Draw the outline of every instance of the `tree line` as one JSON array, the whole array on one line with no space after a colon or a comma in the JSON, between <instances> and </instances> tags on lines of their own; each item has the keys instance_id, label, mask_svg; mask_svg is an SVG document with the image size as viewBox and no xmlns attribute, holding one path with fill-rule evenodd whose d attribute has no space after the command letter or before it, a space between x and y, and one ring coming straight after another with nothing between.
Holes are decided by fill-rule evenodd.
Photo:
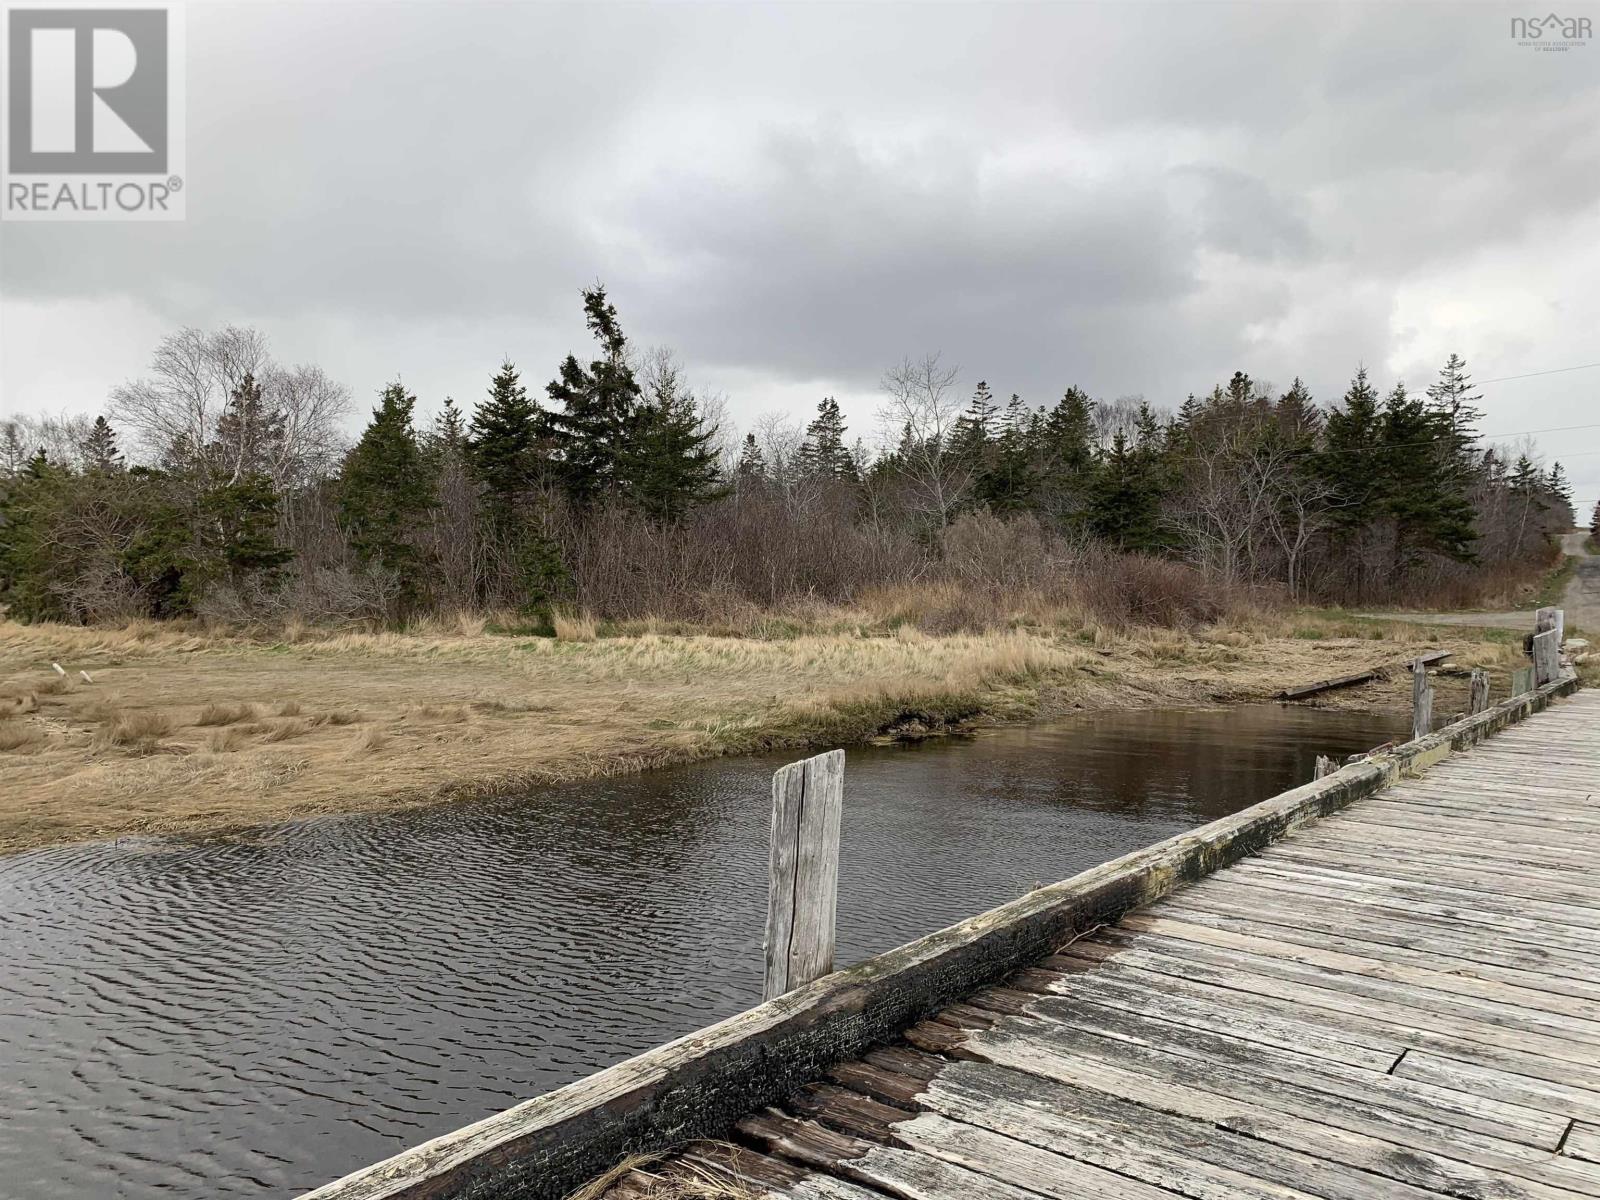
<instances>
[{"instance_id":1,"label":"tree line","mask_svg":"<svg viewBox=\"0 0 1600 1200\"><path fill-rule=\"evenodd\" d=\"M254 330L182 331L162 341L147 377L117 387L96 419L14 420L0 426L0 600L14 617L79 621L196 614L247 622L295 613L314 619L395 619L454 608L515 608L537 623L563 602L606 616L702 615L722 604L774 607L804 597L847 603L869 588L952 576L978 588L1035 587L1127 557L1184 564L1208 584L1321 602L1464 601L1551 561L1553 532L1572 526L1571 495L1562 469L1481 444L1479 400L1463 360L1453 354L1425 392L1376 388L1363 368L1340 399L1324 408L1297 378L1283 391L1242 373L1168 411L1134 400L1099 401L1073 386L1049 407L998 397L984 380L968 395L938 355L904 361L885 374L877 445L852 437L838 402L825 397L804 427L771 417L737 441L727 434L716 397L697 396L671 352L634 350L603 287L582 295L592 350L566 356L538 397L506 361L468 414L449 398L431 422L418 422L415 395L399 380L386 386L355 444L340 440L350 395L314 366L281 367Z\"/></svg>"}]
</instances>

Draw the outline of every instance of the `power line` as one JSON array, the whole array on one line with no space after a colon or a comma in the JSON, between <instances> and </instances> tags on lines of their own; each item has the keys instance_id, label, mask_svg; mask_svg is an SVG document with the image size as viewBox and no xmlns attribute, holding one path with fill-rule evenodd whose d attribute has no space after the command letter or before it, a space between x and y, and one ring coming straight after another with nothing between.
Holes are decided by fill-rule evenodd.
<instances>
[{"instance_id":1,"label":"power line","mask_svg":"<svg viewBox=\"0 0 1600 1200\"><path fill-rule=\"evenodd\" d=\"M1506 377L1484 380L1472 381L1474 385L1480 385L1517 380L1541 376L1600 367L1600 362L1534 372Z\"/></svg>"}]
</instances>

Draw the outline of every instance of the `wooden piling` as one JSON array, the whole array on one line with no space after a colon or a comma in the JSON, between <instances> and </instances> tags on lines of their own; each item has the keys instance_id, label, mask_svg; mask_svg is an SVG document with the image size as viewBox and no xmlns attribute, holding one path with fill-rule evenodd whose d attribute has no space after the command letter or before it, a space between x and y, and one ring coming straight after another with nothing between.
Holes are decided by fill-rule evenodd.
<instances>
[{"instance_id":1,"label":"wooden piling","mask_svg":"<svg viewBox=\"0 0 1600 1200\"><path fill-rule=\"evenodd\" d=\"M1320 779L1335 772L1340 769L1336 761L1330 756L1318 755L1315 760L1314 779Z\"/></svg>"},{"instance_id":2,"label":"wooden piling","mask_svg":"<svg viewBox=\"0 0 1600 1200\"><path fill-rule=\"evenodd\" d=\"M1536 634L1542 633L1553 630L1557 634L1556 643L1558 650L1564 639L1564 609L1552 606L1540 608L1536 612Z\"/></svg>"},{"instance_id":3,"label":"wooden piling","mask_svg":"<svg viewBox=\"0 0 1600 1200\"><path fill-rule=\"evenodd\" d=\"M840 817L842 812L844 751L836 750L780 768L774 775L770 855L769 907L766 930L764 999L770 1000L833 971Z\"/></svg>"},{"instance_id":4,"label":"wooden piling","mask_svg":"<svg viewBox=\"0 0 1600 1200\"><path fill-rule=\"evenodd\" d=\"M1555 682L1560 673L1559 656L1560 634L1557 628L1553 627L1546 631L1537 634L1532 640L1534 684L1540 686Z\"/></svg>"},{"instance_id":5,"label":"wooden piling","mask_svg":"<svg viewBox=\"0 0 1600 1200\"><path fill-rule=\"evenodd\" d=\"M1427 736L1432 731L1432 712L1434 692L1428 682L1427 667L1426 663L1419 659L1412 663L1413 679L1412 700L1413 708L1412 741Z\"/></svg>"},{"instance_id":6,"label":"wooden piling","mask_svg":"<svg viewBox=\"0 0 1600 1200\"><path fill-rule=\"evenodd\" d=\"M1490 679L1487 670L1480 668L1473 668L1469 688L1469 716L1485 711L1489 706Z\"/></svg>"},{"instance_id":7,"label":"wooden piling","mask_svg":"<svg viewBox=\"0 0 1600 1200\"><path fill-rule=\"evenodd\" d=\"M1513 669L1511 679L1511 693L1513 697L1522 695L1533 690L1534 684L1534 667L1530 664L1525 666Z\"/></svg>"}]
</instances>

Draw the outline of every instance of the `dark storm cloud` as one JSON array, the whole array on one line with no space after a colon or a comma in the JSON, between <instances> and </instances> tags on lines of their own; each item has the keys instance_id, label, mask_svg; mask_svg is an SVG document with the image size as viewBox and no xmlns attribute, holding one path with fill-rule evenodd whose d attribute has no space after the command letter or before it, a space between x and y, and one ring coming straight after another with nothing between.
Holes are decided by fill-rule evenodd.
<instances>
[{"instance_id":1,"label":"dark storm cloud","mask_svg":"<svg viewBox=\"0 0 1600 1200\"><path fill-rule=\"evenodd\" d=\"M824 6L263 3L189 8L189 221L172 225L9 225L0 231L5 312L40 335L8 350L0 378L16 404L47 408L45 356L95 354L91 313L139 308L153 328L249 319L273 329L285 358L317 356L362 395L398 369L438 394L474 395L499 354L516 353L537 380L580 338L576 290L604 278L637 340L675 344L700 379L738 379L737 416L812 380L865 394L895 358L936 348L1001 389L1044 403L1069 382L1172 404L1239 367L1284 383L1298 373L1329 399L1359 363L1433 364L1463 336L1469 357L1579 355L1596 313L1586 263L1600 174L1596 45L1564 56L1520 52L1506 36L1510 11L1493 7L1276 5ZM1512 304L1500 265L1519 256L1540 262L1540 287ZM107 352L103 387L139 367Z\"/></svg>"}]
</instances>

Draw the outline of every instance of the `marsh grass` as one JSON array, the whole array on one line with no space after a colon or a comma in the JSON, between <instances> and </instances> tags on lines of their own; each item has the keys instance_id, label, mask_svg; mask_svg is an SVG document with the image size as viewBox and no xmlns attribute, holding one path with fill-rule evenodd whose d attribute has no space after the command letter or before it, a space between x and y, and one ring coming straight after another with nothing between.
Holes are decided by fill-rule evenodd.
<instances>
[{"instance_id":1,"label":"marsh grass","mask_svg":"<svg viewBox=\"0 0 1600 1200\"><path fill-rule=\"evenodd\" d=\"M8 724L0 726L0 751L11 753L32 749L41 745L46 739L44 732L35 725L28 723Z\"/></svg>"},{"instance_id":2,"label":"marsh grass","mask_svg":"<svg viewBox=\"0 0 1600 1200\"><path fill-rule=\"evenodd\" d=\"M260 716L257 705L244 703L209 703L203 706L194 724L199 727L228 726Z\"/></svg>"},{"instance_id":3,"label":"marsh grass","mask_svg":"<svg viewBox=\"0 0 1600 1200\"><path fill-rule=\"evenodd\" d=\"M740 632L714 636L658 618L569 628L567 638L506 636L461 620L395 630L300 628L293 643L214 628L135 625L110 629L0 623L0 655L18 663L88 662L97 684L44 697L42 705L64 733L7 760L1 779L0 849L133 829L200 832L334 811L379 810L461 796L513 794L547 783L772 748L794 749L933 735L985 722L1030 720L1069 711L1256 698L1285 686L1402 660L1439 643L1439 630L1303 610L1240 611L1194 629L1119 626L1037 592L969 602L948 587L905 587L876 594L868 606L796 605L753 622L723 614ZM1461 663L1507 663L1521 653L1514 642L1458 629L1445 632ZM1379 684L1348 703L1404 704L1404 680ZM0 696L24 704L38 673L33 669L0 679ZM933 632L979 619L995 625L978 632ZM110 747L134 752L106 759Z\"/></svg>"}]
</instances>

